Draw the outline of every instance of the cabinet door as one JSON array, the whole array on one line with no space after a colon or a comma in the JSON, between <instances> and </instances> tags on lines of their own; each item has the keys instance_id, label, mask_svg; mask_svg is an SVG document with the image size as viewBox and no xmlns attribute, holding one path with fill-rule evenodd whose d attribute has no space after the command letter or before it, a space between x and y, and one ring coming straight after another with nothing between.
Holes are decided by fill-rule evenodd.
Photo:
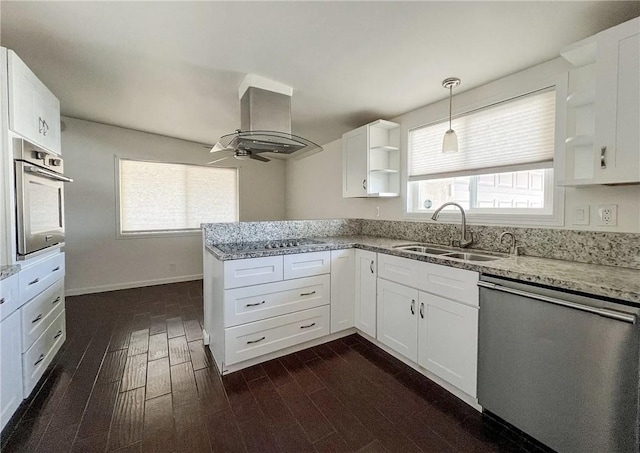
<instances>
[{"instance_id":1,"label":"cabinet door","mask_svg":"<svg viewBox=\"0 0 640 453\"><path fill-rule=\"evenodd\" d=\"M331 251L331 334L354 326L355 320L355 290L354 286L355 270L355 254L354 249L348 249L344 250L337 250Z\"/></svg>"},{"instance_id":2,"label":"cabinet door","mask_svg":"<svg viewBox=\"0 0 640 453\"><path fill-rule=\"evenodd\" d=\"M478 309L437 296L428 293L420 292L419 299L420 304L418 309L420 317L418 331L418 364L473 397L476 397L477 379Z\"/></svg>"},{"instance_id":3,"label":"cabinet door","mask_svg":"<svg viewBox=\"0 0 640 453\"><path fill-rule=\"evenodd\" d=\"M417 361L418 347L418 341L417 337L418 323L417 319L419 294L418 290L379 278L377 284L377 339L414 362Z\"/></svg>"},{"instance_id":4,"label":"cabinet door","mask_svg":"<svg viewBox=\"0 0 640 453\"><path fill-rule=\"evenodd\" d=\"M356 264L355 267L355 327L372 337L376 337L376 268L377 264L376 259L376 253L363 250L356 250L355 255Z\"/></svg>"},{"instance_id":5,"label":"cabinet door","mask_svg":"<svg viewBox=\"0 0 640 453\"><path fill-rule=\"evenodd\" d=\"M0 430L4 427L20 404L23 398L22 385L22 367L20 337L20 311L18 310L10 316L0 323Z\"/></svg>"},{"instance_id":6,"label":"cabinet door","mask_svg":"<svg viewBox=\"0 0 640 453\"><path fill-rule=\"evenodd\" d=\"M368 126L364 126L343 135L343 197L367 197L368 153Z\"/></svg>"},{"instance_id":7,"label":"cabinet door","mask_svg":"<svg viewBox=\"0 0 640 453\"><path fill-rule=\"evenodd\" d=\"M597 35L596 105L595 136L596 157L594 177L595 182L601 184L635 182L640 181L640 100L640 19L634 19Z\"/></svg>"}]
</instances>

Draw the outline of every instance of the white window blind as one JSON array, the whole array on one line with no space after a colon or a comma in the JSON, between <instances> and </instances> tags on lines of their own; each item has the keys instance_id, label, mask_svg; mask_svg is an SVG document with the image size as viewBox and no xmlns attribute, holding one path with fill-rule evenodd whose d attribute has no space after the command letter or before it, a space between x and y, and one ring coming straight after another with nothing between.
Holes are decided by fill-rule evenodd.
<instances>
[{"instance_id":1,"label":"white window blind","mask_svg":"<svg viewBox=\"0 0 640 453\"><path fill-rule=\"evenodd\" d=\"M452 128L456 131L459 142L459 152L442 154L442 141L445 133L448 129L448 121L411 130L409 134L409 180L414 181L455 176L494 173L532 168L550 168L553 164L555 121L555 90L545 90L497 104L453 119Z\"/></svg>"},{"instance_id":2,"label":"white window blind","mask_svg":"<svg viewBox=\"0 0 640 453\"><path fill-rule=\"evenodd\" d=\"M237 170L233 168L218 168L179 164L139 161L120 159L120 213L121 233L157 231L170 231L200 228L200 223L217 222L230 222L238 220Z\"/></svg>"}]
</instances>

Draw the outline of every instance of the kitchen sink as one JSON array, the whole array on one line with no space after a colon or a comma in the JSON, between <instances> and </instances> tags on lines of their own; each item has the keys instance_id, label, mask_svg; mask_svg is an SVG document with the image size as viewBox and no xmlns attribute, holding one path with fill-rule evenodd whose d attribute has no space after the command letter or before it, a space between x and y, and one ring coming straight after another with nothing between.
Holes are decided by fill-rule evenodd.
<instances>
[{"instance_id":1,"label":"kitchen sink","mask_svg":"<svg viewBox=\"0 0 640 453\"><path fill-rule=\"evenodd\" d=\"M427 246L415 245L408 245L406 246L401 246L395 247L396 249L413 252L421 253L425 254L440 255L452 252L450 250L435 248Z\"/></svg>"},{"instance_id":2,"label":"kitchen sink","mask_svg":"<svg viewBox=\"0 0 640 453\"><path fill-rule=\"evenodd\" d=\"M395 249L419 254L439 256L445 258L454 258L472 262L491 261L497 260L503 258L503 256L496 256L467 252L461 252L457 249L442 247L432 246L428 244L409 244L411 245L394 246Z\"/></svg>"},{"instance_id":3,"label":"kitchen sink","mask_svg":"<svg viewBox=\"0 0 640 453\"><path fill-rule=\"evenodd\" d=\"M454 253L449 253L443 256L445 257L461 259L468 261L492 261L500 259L500 257L484 255L472 253L465 253L458 252Z\"/></svg>"}]
</instances>

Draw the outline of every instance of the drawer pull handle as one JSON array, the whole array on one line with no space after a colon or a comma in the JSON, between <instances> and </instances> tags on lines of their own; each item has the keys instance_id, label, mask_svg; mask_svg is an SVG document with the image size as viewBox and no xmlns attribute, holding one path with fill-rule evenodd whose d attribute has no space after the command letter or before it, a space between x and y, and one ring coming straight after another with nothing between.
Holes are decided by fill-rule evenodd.
<instances>
[{"instance_id":1,"label":"drawer pull handle","mask_svg":"<svg viewBox=\"0 0 640 453\"><path fill-rule=\"evenodd\" d=\"M424 303L421 303L420 306L420 317L423 318L424 318Z\"/></svg>"},{"instance_id":2,"label":"drawer pull handle","mask_svg":"<svg viewBox=\"0 0 640 453\"><path fill-rule=\"evenodd\" d=\"M246 304L246 307L252 307L261 305L265 303L266 302L264 299L263 301L256 303Z\"/></svg>"},{"instance_id":3,"label":"drawer pull handle","mask_svg":"<svg viewBox=\"0 0 640 453\"><path fill-rule=\"evenodd\" d=\"M61 298L59 295L55 300L52 301L52 305L55 305L56 303L60 302Z\"/></svg>"},{"instance_id":4,"label":"drawer pull handle","mask_svg":"<svg viewBox=\"0 0 640 453\"><path fill-rule=\"evenodd\" d=\"M42 318L42 314L39 314L36 318L32 320L32 323L36 323L40 321Z\"/></svg>"},{"instance_id":5,"label":"drawer pull handle","mask_svg":"<svg viewBox=\"0 0 640 453\"><path fill-rule=\"evenodd\" d=\"M252 344L260 342L264 340L265 340L266 337L264 336L260 338L261 339L247 341L246 343L248 344Z\"/></svg>"},{"instance_id":6,"label":"drawer pull handle","mask_svg":"<svg viewBox=\"0 0 640 453\"><path fill-rule=\"evenodd\" d=\"M56 271L60 270L60 266L55 267L52 271L52 272L56 272Z\"/></svg>"},{"instance_id":7,"label":"drawer pull handle","mask_svg":"<svg viewBox=\"0 0 640 453\"><path fill-rule=\"evenodd\" d=\"M374 261L372 260L370 264L370 270L373 275L374 272Z\"/></svg>"},{"instance_id":8,"label":"drawer pull handle","mask_svg":"<svg viewBox=\"0 0 640 453\"><path fill-rule=\"evenodd\" d=\"M44 354L41 354L38 359L34 362L34 366L38 365L38 364L44 360Z\"/></svg>"},{"instance_id":9,"label":"drawer pull handle","mask_svg":"<svg viewBox=\"0 0 640 453\"><path fill-rule=\"evenodd\" d=\"M59 330L55 336L54 335L54 339L55 339L59 338L62 334L63 333L62 330Z\"/></svg>"},{"instance_id":10,"label":"drawer pull handle","mask_svg":"<svg viewBox=\"0 0 640 453\"><path fill-rule=\"evenodd\" d=\"M316 325L316 323L314 322L308 325L300 326L301 329L304 329L312 327Z\"/></svg>"},{"instance_id":11,"label":"drawer pull handle","mask_svg":"<svg viewBox=\"0 0 640 453\"><path fill-rule=\"evenodd\" d=\"M306 293L301 293L300 296L307 296L311 295L316 294L316 293L315 289L314 291Z\"/></svg>"},{"instance_id":12,"label":"drawer pull handle","mask_svg":"<svg viewBox=\"0 0 640 453\"><path fill-rule=\"evenodd\" d=\"M3 297L1 298L0 299L0 305L4 304L5 302L5 298Z\"/></svg>"},{"instance_id":13,"label":"drawer pull handle","mask_svg":"<svg viewBox=\"0 0 640 453\"><path fill-rule=\"evenodd\" d=\"M415 301L416 300L412 299L411 304L411 314L414 315L415 315Z\"/></svg>"},{"instance_id":14,"label":"drawer pull handle","mask_svg":"<svg viewBox=\"0 0 640 453\"><path fill-rule=\"evenodd\" d=\"M36 278L36 279L28 283L28 285L32 285L37 283L41 280L38 278Z\"/></svg>"}]
</instances>

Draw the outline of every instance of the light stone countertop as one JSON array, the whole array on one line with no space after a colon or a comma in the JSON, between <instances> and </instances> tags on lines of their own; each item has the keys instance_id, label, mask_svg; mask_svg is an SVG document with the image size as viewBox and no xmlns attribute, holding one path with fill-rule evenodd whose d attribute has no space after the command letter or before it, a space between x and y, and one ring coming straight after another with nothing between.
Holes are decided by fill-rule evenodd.
<instances>
[{"instance_id":1,"label":"light stone countertop","mask_svg":"<svg viewBox=\"0 0 640 453\"><path fill-rule=\"evenodd\" d=\"M500 260L481 262L470 262L446 257L421 255L392 248L395 246L416 243L412 241L369 236L338 236L334 237L310 238L321 243L287 249L253 250L244 253L240 245L235 253L225 253L209 243L206 247L218 260L229 260L349 248L357 248L399 256L442 265L471 270L484 274L504 277L597 296L607 297L640 304L640 270L611 266L607 266L525 256L510 256L502 255ZM487 251L477 250L478 253L487 254Z\"/></svg>"},{"instance_id":2,"label":"light stone countertop","mask_svg":"<svg viewBox=\"0 0 640 453\"><path fill-rule=\"evenodd\" d=\"M3 280L19 272L21 266L17 265L0 265L0 280Z\"/></svg>"}]
</instances>

